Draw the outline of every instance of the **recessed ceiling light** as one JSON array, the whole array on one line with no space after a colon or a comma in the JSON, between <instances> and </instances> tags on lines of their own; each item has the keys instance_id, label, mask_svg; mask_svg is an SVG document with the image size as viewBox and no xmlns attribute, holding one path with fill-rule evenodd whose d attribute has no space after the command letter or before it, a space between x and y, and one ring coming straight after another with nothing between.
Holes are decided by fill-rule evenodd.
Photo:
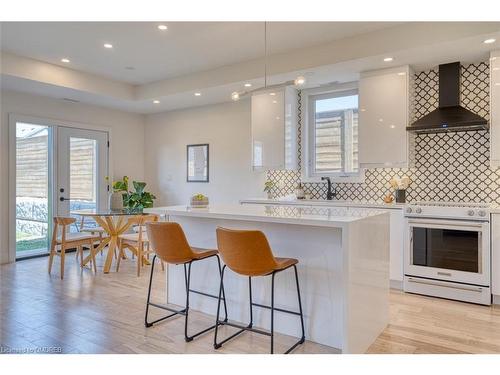
<instances>
[{"instance_id":1,"label":"recessed ceiling light","mask_svg":"<svg viewBox=\"0 0 500 375\"><path fill-rule=\"evenodd\" d=\"M295 86L303 86L306 82L306 81L305 77L301 76L298 76L294 81Z\"/></svg>"},{"instance_id":2,"label":"recessed ceiling light","mask_svg":"<svg viewBox=\"0 0 500 375\"><path fill-rule=\"evenodd\" d=\"M277 93L272 92L268 95L275 96L276 94Z\"/></svg>"},{"instance_id":3,"label":"recessed ceiling light","mask_svg":"<svg viewBox=\"0 0 500 375\"><path fill-rule=\"evenodd\" d=\"M403 72L398 72L397 74L400 76L403 76L407 73Z\"/></svg>"},{"instance_id":4,"label":"recessed ceiling light","mask_svg":"<svg viewBox=\"0 0 500 375\"><path fill-rule=\"evenodd\" d=\"M250 83L245 83L244 86L246 87L250 87L253 85Z\"/></svg>"},{"instance_id":5,"label":"recessed ceiling light","mask_svg":"<svg viewBox=\"0 0 500 375\"><path fill-rule=\"evenodd\" d=\"M273 104L277 104L277 101L275 100L272 101Z\"/></svg>"},{"instance_id":6,"label":"recessed ceiling light","mask_svg":"<svg viewBox=\"0 0 500 375\"><path fill-rule=\"evenodd\" d=\"M160 104L160 101L158 100L153 100L153 103L156 104Z\"/></svg>"},{"instance_id":7,"label":"recessed ceiling light","mask_svg":"<svg viewBox=\"0 0 500 375\"><path fill-rule=\"evenodd\" d=\"M61 62L66 63L70 63L70 60L67 58L63 58L62 57Z\"/></svg>"},{"instance_id":8,"label":"recessed ceiling light","mask_svg":"<svg viewBox=\"0 0 500 375\"><path fill-rule=\"evenodd\" d=\"M486 44L491 44L495 42L497 40L493 38L489 38L491 39L487 39L482 42Z\"/></svg>"},{"instance_id":9,"label":"recessed ceiling light","mask_svg":"<svg viewBox=\"0 0 500 375\"><path fill-rule=\"evenodd\" d=\"M104 45L104 48L110 49L113 48L113 45L109 43L104 43L103 47Z\"/></svg>"},{"instance_id":10,"label":"recessed ceiling light","mask_svg":"<svg viewBox=\"0 0 500 375\"><path fill-rule=\"evenodd\" d=\"M393 58L391 57L387 57L382 60L385 62L389 62L393 61Z\"/></svg>"},{"instance_id":11,"label":"recessed ceiling light","mask_svg":"<svg viewBox=\"0 0 500 375\"><path fill-rule=\"evenodd\" d=\"M391 125L390 128L393 129L395 128L395 125Z\"/></svg>"},{"instance_id":12,"label":"recessed ceiling light","mask_svg":"<svg viewBox=\"0 0 500 375\"><path fill-rule=\"evenodd\" d=\"M241 98L240 97L239 93L235 91L236 92L232 92L231 97L231 98L233 101L237 101Z\"/></svg>"},{"instance_id":13,"label":"recessed ceiling light","mask_svg":"<svg viewBox=\"0 0 500 375\"><path fill-rule=\"evenodd\" d=\"M168 29L169 28L165 25L158 25L158 29L164 31Z\"/></svg>"},{"instance_id":14,"label":"recessed ceiling light","mask_svg":"<svg viewBox=\"0 0 500 375\"><path fill-rule=\"evenodd\" d=\"M201 96L201 93L199 92L195 92L194 95L197 96Z\"/></svg>"}]
</instances>

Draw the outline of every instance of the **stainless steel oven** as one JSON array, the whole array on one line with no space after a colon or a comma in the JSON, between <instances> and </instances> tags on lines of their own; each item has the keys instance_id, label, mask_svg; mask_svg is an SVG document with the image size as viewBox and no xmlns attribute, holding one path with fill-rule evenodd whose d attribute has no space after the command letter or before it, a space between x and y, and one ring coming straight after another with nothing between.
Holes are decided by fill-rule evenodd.
<instances>
[{"instance_id":1,"label":"stainless steel oven","mask_svg":"<svg viewBox=\"0 0 500 375\"><path fill-rule=\"evenodd\" d=\"M405 274L404 287L406 291L485 304L491 304L490 283L490 226L488 220L453 220L407 217L406 246L404 260L405 264L404 269Z\"/></svg>"}]
</instances>

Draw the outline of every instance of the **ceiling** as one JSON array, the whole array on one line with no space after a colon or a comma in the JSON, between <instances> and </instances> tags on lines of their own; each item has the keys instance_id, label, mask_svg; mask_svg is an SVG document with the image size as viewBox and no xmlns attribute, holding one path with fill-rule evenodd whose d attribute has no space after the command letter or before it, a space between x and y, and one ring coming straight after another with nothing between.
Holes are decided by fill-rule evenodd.
<instances>
[{"instance_id":1,"label":"ceiling","mask_svg":"<svg viewBox=\"0 0 500 375\"><path fill-rule=\"evenodd\" d=\"M70 22L3 22L1 32L1 50L14 54L75 69L81 71L132 84L143 84L209 70L220 67L260 58L264 55L264 22ZM398 25L398 23L382 22L269 22L267 26L268 54L279 54L295 49L299 49ZM168 29L164 32L157 29L160 24L167 25ZM103 43L112 43L113 49L107 49L103 47ZM62 57L70 59L71 63L67 64L61 62Z\"/></svg>"},{"instance_id":2,"label":"ceiling","mask_svg":"<svg viewBox=\"0 0 500 375\"><path fill-rule=\"evenodd\" d=\"M147 114L231 101L231 92L248 90L245 85L251 84L251 90L264 87L264 24L260 22L107 22L103 23L89 22L58 23L52 22L5 23L1 24L1 88L118 109L125 111ZM267 24L268 46L266 77L268 85L281 84L302 75L308 79L304 88L358 80L360 72L409 65L417 71L430 68L444 62L461 61L465 63L488 60L490 51L500 49L500 22L412 22L408 23L336 22L272 22ZM494 44L482 43L486 38L497 38ZM159 24L166 24L169 29L163 32L158 29ZM105 49L103 43L112 43L115 48ZM70 64L62 63L60 58L70 58ZM383 60L388 56L394 58L390 63Z\"/></svg>"}]
</instances>

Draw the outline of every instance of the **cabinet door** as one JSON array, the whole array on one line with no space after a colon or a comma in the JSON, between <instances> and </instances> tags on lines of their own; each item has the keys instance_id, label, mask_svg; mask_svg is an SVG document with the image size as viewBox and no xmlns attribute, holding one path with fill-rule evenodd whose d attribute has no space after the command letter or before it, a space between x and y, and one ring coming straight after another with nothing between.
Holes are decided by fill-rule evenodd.
<instances>
[{"instance_id":1,"label":"cabinet door","mask_svg":"<svg viewBox=\"0 0 500 375\"><path fill-rule=\"evenodd\" d=\"M495 295L500 296L500 214L492 214L491 217L491 266L492 294Z\"/></svg>"},{"instance_id":2,"label":"cabinet door","mask_svg":"<svg viewBox=\"0 0 500 375\"><path fill-rule=\"evenodd\" d=\"M403 282L403 264L404 242L405 224L404 219L403 210L390 210L390 280Z\"/></svg>"},{"instance_id":3,"label":"cabinet door","mask_svg":"<svg viewBox=\"0 0 500 375\"><path fill-rule=\"evenodd\" d=\"M491 51L490 66L490 158L491 166L495 168L500 166L500 51Z\"/></svg>"},{"instance_id":4,"label":"cabinet door","mask_svg":"<svg viewBox=\"0 0 500 375\"><path fill-rule=\"evenodd\" d=\"M410 71L408 66L403 68L379 71L362 74L359 85L359 150L360 166L365 168L384 167L408 167L408 136L406 128L408 124L409 100L409 79Z\"/></svg>"},{"instance_id":5,"label":"cabinet door","mask_svg":"<svg viewBox=\"0 0 500 375\"><path fill-rule=\"evenodd\" d=\"M283 169L285 165L285 126L284 111L285 107L284 100L285 98L284 91L272 91L252 96L252 107L251 111L252 119L252 163L254 169Z\"/></svg>"}]
</instances>

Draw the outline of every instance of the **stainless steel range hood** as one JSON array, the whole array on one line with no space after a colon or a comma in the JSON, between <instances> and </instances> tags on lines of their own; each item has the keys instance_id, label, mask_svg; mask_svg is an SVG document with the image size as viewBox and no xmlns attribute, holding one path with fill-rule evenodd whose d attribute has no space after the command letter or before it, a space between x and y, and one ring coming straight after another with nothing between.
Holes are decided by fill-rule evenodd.
<instances>
[{"instance_id":1,"label":"stainless steel range hood","mask_svg":"<svg viewBox=\"0 0 500 375\"><path fill-rule=\"evenodd\" d=\"M407 127L408 131L419 133L454 132L462 131L481 130L488 129L488 124L487 120L465 108L460 105L460 62L439 65L439 107L415 122L411 126Z\"/></svg>"}]
</instances>

